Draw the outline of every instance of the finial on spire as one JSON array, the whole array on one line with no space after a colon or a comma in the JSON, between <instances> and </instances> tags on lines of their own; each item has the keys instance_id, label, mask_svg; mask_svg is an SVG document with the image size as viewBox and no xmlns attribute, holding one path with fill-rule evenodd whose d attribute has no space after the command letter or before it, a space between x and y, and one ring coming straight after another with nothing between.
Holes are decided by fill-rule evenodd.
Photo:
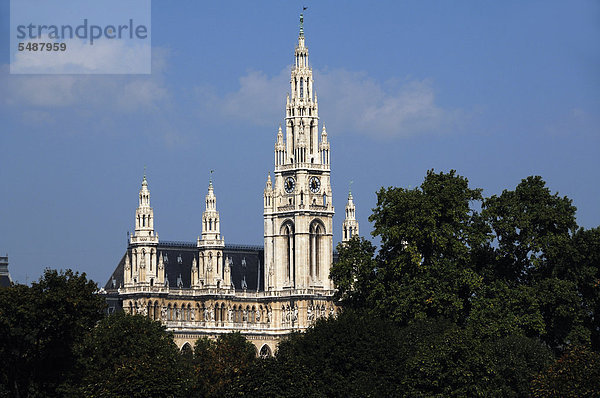
<instances>
[{"instance_id":1,"label":"finial on spire","mask_svg":"<svg viewBox=\"0 0 600 398\"><path fill-rule=\"evenodd\" d=\"M144 171L142 185L147 186L146 171L146 165L144 165Z\"/></svg>"},{"instance_id":2,"label":"finial on spire","mask_svg":"<svg viewBox=\"0 0 600 398\"><path fill-rule=\"evenodd\" d=\"M304 22L303 12L300 15L300 36L304 36L303 24ZM307 9L307 7L303 7L303 11L308 10Z\"/></svg>"},{"instance_id":3,"label":"finial on spire","mask_svg":"<svg viewBox=\"0 0 600 398\"><path fill-rule=\"evenodd\" d=\"M212 178L214 171L214 169L211 169L210 171L209 182L209 186L212 186Z\"/></svg>"},{"instance_id":4,"label":"finial on spire","mask_svg":"<svg viewBox=\"0 0 600 398\"><path fill-rule=\"evenodd\" d=\"M353 182L353 181L352 179L349 183L349 197L353 196L352 195L351 193L351 189Z\"/></svg>"}]
</instances>

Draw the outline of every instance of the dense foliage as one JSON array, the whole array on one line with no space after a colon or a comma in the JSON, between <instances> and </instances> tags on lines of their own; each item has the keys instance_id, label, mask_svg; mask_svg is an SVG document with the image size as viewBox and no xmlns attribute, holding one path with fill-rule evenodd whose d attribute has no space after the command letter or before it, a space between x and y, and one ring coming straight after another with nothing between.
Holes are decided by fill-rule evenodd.
<instances>
[{"instance_id":1,"label":"dense foliage","mask_svg":"<svg viewBox=\"0 0 600 398\"><path fill-rule=\"evenodd\" d=\"M215 341L208 338L201 338L196 341L192 360L193 374L192 396L205 397L222 397L225 393L238 378L245 374L256 359L256 351L253 344L239 333L231 333L219 336Z\"/></svg>"},{"instance_id":2,"label":"dense foliage","mask_svg":"<svg viewBox=\"0 0 600 398\"><path fill-rule=\"evenodd\" d=\"M370 218L375 227L373 234L382 240L379 251L367 240L357 237L346 244L338 246L340 261L333 266L331 276L339 290L337 294L344 307L363 311L371 316L392 320L401 331L427 320L443 319L453 327L437 336L431 354L439 357L449 350L449 375L444 373L444 358L432 359L433 369L426 367L427 352L420 352L415 359L420 365L407 372L419 380L437 380L440 390L418 385L409 395L482 395L523 396L528 394L533 377L547 358L542 350L549 349L558 356L578 345L596 353L600 348L600 228L586 230L577 226L574 207L568 198L552 194L540 177L527 177L513 190L504 190L502 194L484 198L479 189L470 189L467 179L454 173L436 173L429 171L422 185L416 189L382 188L378 193L378 202ZM500 368L490 367L490 362L500 362L503 353L512 359ZM519 363L521 371L509 377L505 372L517 366L518 359L534 361ZM494 391L488 390L500 380L514 380ZM584 368L588 376L595 375L590 368ZM538 385L550 378L538 377ZM469 365L463 370L461 363Z\"/></svg>"},{"instance_id":3,"label":"dense foliage","mask_svg":"<svg viewBox=\"0 0 600 398\"><path fill-rule=\"evenodd\" d=\"M82 377L75 387L73 396L98 397L120 396L125 397L171 397L180 395L184 388L184 374L185 368L181 366L181 356L171 333L167 333L164 326L160 323L140 315L131 316L120 311L101 321L86 337L80 348L79 366Z\"/></svg>"},{"instance_id":4,"label":"dense foliage","mask_svg":"<svg viewBox=\"0 0 600 398\"><path fill-rule=\"evenodd\" d=\"M377 397L385 396L416 397L480 396L485 397L600 397L600 228L586 229L578 227L571 199L552 194L540 177L527 177L513 189L487 198L458 174L428 172L420 188L382 188L370 219L374 225L373 235L381 241L379 249L366 239L357 237L338 246L339 261L330 269L342 310L336 318L320 319L305 333L293 334L281 342L274 358L256 359L256 347L239 334L226 334L214 339L203 338L179 351L161 322L121 313L103 317L104 302L94 283L73 272L47 271L39 282L0 289L0 396L15 397L89 396L94 397Z\"/></svg>"},{"instance_id":5,"label":"dense foliage","mask_svg":"<svg viewBox=\"0 0 600 398\"><path fill-rule=\"evenodd\" d=\"M0 396L15 397L62 396L61 390L78 377L75 366L78 357L75 348L102 317L105 305L104 298L96 294L97 288L96 284L86 279L85 274L80 275L71 271L61 272L47 270L41 279L30 286L16 285L6 288L0 288Z\"/></svg>"}]
</instances>

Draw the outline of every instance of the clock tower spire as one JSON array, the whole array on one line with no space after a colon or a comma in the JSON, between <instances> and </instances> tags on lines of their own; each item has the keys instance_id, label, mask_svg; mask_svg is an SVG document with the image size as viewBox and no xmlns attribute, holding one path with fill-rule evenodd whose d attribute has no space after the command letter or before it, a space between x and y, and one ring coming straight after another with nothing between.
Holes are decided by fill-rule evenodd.
<instances>
[{"instance_id":1,"label":"clock tower spire","mask_svg":"<svg viewBox=\"0 0 600 398\"><path fill-rule=\"evenodd\" d=\"M330 148L325 127L319 137L318 104L314 88L312 69L309 63L309 53L305 43L303 17L301 13L298 41L294 53L294 63L291 70L290 89L286 102L284 130L280 127L276 135L274 181L268 180L264 192L265 286L266 290L305 289L331 290L333 286L329 278L329 271L333 258L332 220L334 215L330 179Z\"/></svg>"}]
</instances>

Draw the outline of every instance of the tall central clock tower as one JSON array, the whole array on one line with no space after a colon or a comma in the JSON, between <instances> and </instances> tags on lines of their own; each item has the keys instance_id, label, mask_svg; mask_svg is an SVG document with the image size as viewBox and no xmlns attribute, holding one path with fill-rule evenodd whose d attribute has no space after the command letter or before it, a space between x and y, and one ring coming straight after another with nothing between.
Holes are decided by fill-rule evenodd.
<instances>
[{"instance_id":1,"label":"tall central clock tower","mask_svg":"<svg viewBox=\"0 0 600 398\"><path fill-rule=\"evenodd\" d=\"M330 179L330 148L325 127L319 132L318 104L303 30L303 15L300 19L300 31L294 57L294 64L291 71L291 95L287 96L286 107L285 128L279 127L276 140L274 161L275 167L273 180L269 174L264 192L265 290L276 291L299 289L331 290L333 285L329 278L329 272L333 259L333 236L332 229L334 212Z\"/></svg>"}]
</instances>

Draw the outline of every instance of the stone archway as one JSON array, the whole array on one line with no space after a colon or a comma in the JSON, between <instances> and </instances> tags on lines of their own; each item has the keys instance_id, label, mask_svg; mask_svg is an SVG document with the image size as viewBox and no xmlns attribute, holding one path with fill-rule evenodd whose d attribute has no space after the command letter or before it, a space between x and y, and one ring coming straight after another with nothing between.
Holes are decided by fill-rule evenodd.
<instances>
[{"instance_id":1,"label":"stone archway","mask_svg":"<svg viewBox=\"0 0 600 398\"><path fill-rule=\"evenodd\" d=\"M259 357L261 358L265 358L272 357L272 351L270 347L266 344L264 344L261 348L259 352Z\"/></svg>"}]
</instances>

